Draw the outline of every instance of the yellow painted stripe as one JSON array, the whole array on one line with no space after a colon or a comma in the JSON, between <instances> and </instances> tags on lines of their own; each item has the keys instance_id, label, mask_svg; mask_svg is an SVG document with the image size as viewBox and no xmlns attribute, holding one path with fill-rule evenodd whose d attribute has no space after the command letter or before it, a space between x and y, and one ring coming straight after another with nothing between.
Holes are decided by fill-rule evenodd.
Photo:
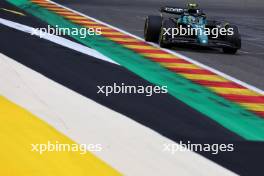
<instances>
[{"instance_id":1,"label":"yellow painted stripe","mask_svg":"<svg viewBox=\"0 0 264 176\"><path fill-rule=\"evenodd\" d=\"M179 74L189 79L194 80L203 80L212 81L223 82L227 82L229 81L225 79L216 75L211 75L195 74Z\"/></svg>"},{"instance_id":2,"label":"yellow painted stripe","mask_svg":"<svg viewBox=\"0 0 264 176\"><path fill-rule=\"evenodd\" d=\"M248 109L253 110L251 111L256 111L260 112L260 111L264 112L264 104L249 103L238 103L241 105L247 108Z\"/></svg>"},{"instance_id":3,"label":"yellow painted stripe","mask_svg":"<svg viewBox=\"0 0 264 176\"><path fill-rule=\"evenodd\" d=\"M242 95L254 96L258 96L258 94L248 89L238 88L231 88L215 87L209 87L209 88L218 93L223 94L227 94Z\"/></svg>"},{"instance_id":4,"label":"yellow painted stripe","mask_svg":"<svg viewBox=\"0 0 264 176\"><path fill-rule=\"evenodd\" d=\"M198 69L200 68L193 64L178 63L159 63L162 65L168 68L185 68L189 69L187 68L192 69Z\"/></svg>"},{"instance_id":5,"label":"yellow painted stripe","mask_svg":"<svg viewBox=\"0 0 264 176\"><path fill-rule=\"evenodd\" d=\"M103 36L104 34L107 35L125 35L123 33L117 32L106 32L102 31Z\"/></svg>"},{"instance_id":6,"label":"yellow painted stripe","mask_svg":"<svg viewBox=\"0 0 264 176\"><path fill-rule=\"evenodd\" d=\"M81 155L80 152L69 151L53 152L47 152L40 154L32 150L31 144L46 144L50 141L56 143L57 140L59 144L67 144L72 145L76 144L70 139L59 132L52 127L29 112L11 102L2 96L0 96L0 154L1 158L0 162L1 170L1 175L10 176L20 176L39 175L56 176L60 175L67 176L85 176L89 175L93 176L106 175L114 176L120 174L115 170L89 152L85 154Z\"/></svg>"},{"instance_id":7,"label":"yellow painted stripe","mask_svg":"<svg viewBox=\"0 0 264 176\"><path fill-rule=\"evenodd\" d=\"M156 48L152 46L140 45L132 45L124 44L126 45L122 45L128 48L135 49L154 49Z\"/></svg>"},{"instance_id":8,"label":"yellow painted stripe","mask_svg":"<svg viewBox=\"0 0 264 176\"><path fill-rule=\"evenodd\" d=\"M81 16L78 15L74 16L64 15L65 18L67 18L71 20L72 19L77 20L75 19L80 20L85 20L88 18Z\"/></svg>"},{"instance_id":9,"label":"yellow painted stripe","mask_svg":"<svg viewBox=\"0 0 264 176\"><path fill-rule=\"evenodd\" d=\"M144 53L141 55L147 56L145 57L159 58L176 58L176 57L170 54L164 54L150 53Z\"/></svg>"},{"instance_id":10,"label":"yellow painted stripe","mask_svg":"<svg viewBox=\"0 0 264 176\"><path fill-rule=\"evenodd\" d=\"M146 50L160 51L160 49L159 48L151 47ZM147 54L156 54L154 53L145 53ZM145 49L143 48L137 48L140 49ZM174 58L176 57L175 55ZM154 56L156 55L152 55ZM168 58L169 58L169 57L168 56Z\"/></svg>"},{"instance_id":11,"label":"yellow painted stripe","mask_svg":"<svg viewBox=\"0 0 264 176\"><path fill-rule=\"evenodd\" d=\"M110 39L114 41L125 41L123 42L127 41L136 42L139 40L132 38L120 38L111 37L107 38Z\"/></svg>"},{"instance_id":12,"label":"yellow painted stripe","mask_svg":"<svg viewBox=\"0 0 264 176\"><path fill-rule=\"evenodd\" d=\"M63 15L76 15L72 12L66 11L54 11L58 14ZM72 21L73 21L73 20L72 19Z\"/></svg>"},{"instance_id":13,"label":"yellow painted stripe","mask_svg":"<svg viewBox=\"0 0 264 176\"><path fill-rule=\"evenodd\" d=\"M67 12L72 12L70 11L69 10L58 7L47 7L45 8L56 12L60 11Z\"/></svg>"}]
</instances>

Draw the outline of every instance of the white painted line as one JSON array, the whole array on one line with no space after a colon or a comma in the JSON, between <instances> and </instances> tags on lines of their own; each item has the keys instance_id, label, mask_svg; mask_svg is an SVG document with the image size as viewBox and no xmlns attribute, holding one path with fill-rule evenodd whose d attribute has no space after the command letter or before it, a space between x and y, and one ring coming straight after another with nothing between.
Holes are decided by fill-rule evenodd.
<instances>
[{"instance_id":1,"label":"white painted line","mask_svg":"<svg viewBox=\"0 0 264 176\"><path fill-rule=\"evenodd\" d=\"M160 46L154 43L148 42L146 42L153 46L157 47L164 51L166 51L169 53L181 58L194 64L198 66L208 70L223 77L224 78L234 82L238 84L256 92L260 94L264 95L264 91L256 87L244 82L226 74L213 68L201 63L183 55L174 51L168 50L169 49L160 48L161 47ZM69 8L57 3L50 0L47 0L57 5L72 11L73 12L91 19L97 22L105 25L121 32L137 39L145 42L146 41L145 40L139 37L128 32L118 28L94 18L72 9Z\"/></svg>"},{"instance_id":2,"label":"white painted line","mask_svg":"<svg viewBox=\"0 0 264 176\"><path fill-rule=\"evenodd\" d=\"M34 28L24 25L14 22L1 18L0 19L0 24L2 24L9 27L23 32L28 33L32 35L35 35L39 37L52 42L60 45L74 50L84 54L89 55L96 58L112 63L119 65L119 64L107 57L95 50L82 45L64 38L44 32Z\"/></svg>"},{"instance_id":3,"label":"white painted line","mask_svg":"<svg viewBox=\"0 0 264 176\"><path fill-rule=\"evenodd\" d=\"M235 175L234 173L195 153L189 151L185 152L177 152L173 155L163 151L163 144L168 143L178 145L174 142L164 137L152 130L138 123L123 115L105 107L51 80L29 68L0 53L0 94L28 110L57 129L58 130L78 143L83 144L101 144L103 149L101 152L94 152L94 154L112 166L125 175L149 175L153 176L168 175L173 175L190 176L195 175L199 176L210 175L218 176Z\"/></svg>"}]
</instances>

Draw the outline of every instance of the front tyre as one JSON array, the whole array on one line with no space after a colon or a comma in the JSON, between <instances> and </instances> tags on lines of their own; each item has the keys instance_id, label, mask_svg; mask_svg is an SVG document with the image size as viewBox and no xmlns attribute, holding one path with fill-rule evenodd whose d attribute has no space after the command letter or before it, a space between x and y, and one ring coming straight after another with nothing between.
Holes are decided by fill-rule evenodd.
<instances>
[{"instance_id":1,"label":"front tyre","mask_svg":"<svg viewBox=\"0 0 264 176\"><path fill-rule=\"evenodd\" d=\"M162 24L162 17L160 16L147 16L145 23L144 32L144 37L146 41L153 42L158 42L159 38L159 36Z\"/></svg>"},{"instance_id":2,"label":"front tyre","mask_svg":"<svg viewBox=\"0 0 264 176\"><path fill-rule=\"evenodd\" d=\"M225 41L229 42L232 46L233 47L225 47L223 48L223 52L229 54L234 54L238 51L237 50L241 48L241 38L239 32L238 27L234 25L227 25L226 27L227 31L231 30L233 31L233 35L226 35L225 37Z\"/></svg>"}]
</instances>

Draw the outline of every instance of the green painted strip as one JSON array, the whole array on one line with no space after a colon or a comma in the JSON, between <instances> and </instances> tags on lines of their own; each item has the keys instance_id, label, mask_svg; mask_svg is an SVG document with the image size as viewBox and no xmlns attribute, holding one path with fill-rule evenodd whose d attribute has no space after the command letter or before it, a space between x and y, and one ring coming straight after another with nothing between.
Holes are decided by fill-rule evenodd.
<instances>
[{"instance_id":1,"label":"green painted strip","mask_svg":"<svg viewBox=\"0 0 264 176\"><path fill-rule=\"evenodd\" d=\"M108 39L101 36L90 36L84 39L80 38L80 36L71 36L85 45L95 49L110 58L119 63L131 71L152 83L158 85L167 85L170 94L195 109L206 115L228 129L245 138L246 139L251 140L264 141L264 120L244 109L240 106L221 97L212 92L208 89L197 84L195 84L178 74L169 71L157 63L152 62L140 55ZM6 0L9 2L21 8L46 22L51 25L67 28L80 28L81 26L76 25L56 14L30 2L27 0Z\"/></svg>"}]
</instances>

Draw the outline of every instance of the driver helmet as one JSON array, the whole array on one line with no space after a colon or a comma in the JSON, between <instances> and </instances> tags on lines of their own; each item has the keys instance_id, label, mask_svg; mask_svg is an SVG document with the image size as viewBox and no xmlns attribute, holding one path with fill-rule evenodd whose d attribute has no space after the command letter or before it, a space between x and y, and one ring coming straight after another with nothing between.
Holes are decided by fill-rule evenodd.
<instances>
[{"instance_id":1,"label":"driver helmet","mask_svg":"<svg viewBox=\"0 0 264 176\"><path fill-rule=\"evenodd\" d=\"M198 4L194 3L187 3L186 7L187 6L188 13L191 14L197 15L199 13Z\"/></svg>"}]
</instances>

